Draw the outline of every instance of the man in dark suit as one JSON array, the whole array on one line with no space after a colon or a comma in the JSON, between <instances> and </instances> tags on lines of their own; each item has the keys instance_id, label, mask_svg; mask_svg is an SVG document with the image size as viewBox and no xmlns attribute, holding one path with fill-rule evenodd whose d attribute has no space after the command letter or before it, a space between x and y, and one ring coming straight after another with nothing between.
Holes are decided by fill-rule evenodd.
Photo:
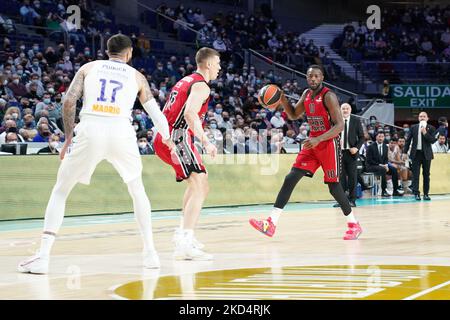
<instances>
[{"instance_id":1,"label":"man in dark suit","mask_svg":"<svg viewBox=\"0 0 450 320\"><path fill-rule=\"evenodd\" d=\"M388 148L384 141L385 137L383 131L379 131L376 136L376 142L371 144L367 150L366 167L368 172L372 172L376 175L381 176L382 180L382 197L389 197L389 194L387 194L386 189L387 185L386 176L388 174L392 176L393 188L394 190L392 196L401 196L404 194L398 191L398 174L397 169L388 163Z\"/></svg>"},{"instance_id":2,"label":"man in dark suit","mask_svg":"<svg viewBox=\"0 0 450 320\"><path fill-rule=\"evenodd\" d=\"M357 159L360 149L364 142L364 134L361 122L357 117L351 115L351 106L347 103L341 104L341 110L344 121L344 129L341 133L342 164L342 167L340 181L345 191L348 191L349 200L351 207L356 207L355 203L356 199L357 171ZM334 207L339 207L339 204L335 204Z\"/></svg>"},{"instance_id":3,"label":"man in dark suit","mask_svg":"<svg viewBox=\"0 0 450 320\"><path fill-rule=\"evenodd\" d=\"M412 189L415 196L416 200L421 200L420 195L419 186L420 166L422 166L423 174L423 182L424 200L431 200L429 196L430 180L430 174L431 160L433 159L432 144L436 141L435 134L435 128L427 123L429 118L426 112L421 112L418 118L421 123L411 126L411 133L406 142L403 153L408 153L411 145L410 157L412 160L412 170L413 176L412 185Z\"/></svg>"}]
</instances>

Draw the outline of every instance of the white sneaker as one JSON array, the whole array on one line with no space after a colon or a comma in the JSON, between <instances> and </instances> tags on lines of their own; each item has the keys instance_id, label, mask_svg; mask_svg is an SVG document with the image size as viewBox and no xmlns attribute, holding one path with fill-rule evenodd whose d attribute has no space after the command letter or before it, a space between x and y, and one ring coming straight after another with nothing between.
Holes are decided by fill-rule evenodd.
<instances>
[{"instance_id":1,"label":"white sneaker","mask_svg":"<svg viewBox=\"0 0 450 320\"><path fill-rule=\"evenodd\" d=\"M175 230L174 235L172 241L176 244L183 235L183 233L182 229L178 228L176 229ZM206 246L205 245L196 239L195 236L193 236L192 243L196 249L202 249Z\"/></svg>"},{"instance_id":2,"label":"white sneaker","mask_svg":"<svg viewBox=\"0 0 450 320\"><path fill-rule=\"evenodd\" d=\"M175 251L173 257L177 260L185 260L204 261L208 261L213 260L213 255L209 254L194 246L193 241L193 237L189 237L182 235L177 243L176 242Z\"/></svg>"},{"instance_id":3,"label":"white sneaker","mask_svg":"<svg viewBox=\"0 0 450 320\"><path fill-rule=\"evenodd\" d=\"M160 262L159 257L156 251L154 250L146 252L143 255L143 264L144 268L152 269L156 269L160 268Z\"/></svg>"},{"instance_id":4,"label":"white sneaker","mask_svg":"<svg viewBox=\"0 0 450 320\"><path fill-rule=\"evenodd\" d=\"M38 254L35 255L19 263L18 268L18 272L26 273L39 274L47 274L49 269L49 257L42 256Z\"/></svg>"}]
</instances>

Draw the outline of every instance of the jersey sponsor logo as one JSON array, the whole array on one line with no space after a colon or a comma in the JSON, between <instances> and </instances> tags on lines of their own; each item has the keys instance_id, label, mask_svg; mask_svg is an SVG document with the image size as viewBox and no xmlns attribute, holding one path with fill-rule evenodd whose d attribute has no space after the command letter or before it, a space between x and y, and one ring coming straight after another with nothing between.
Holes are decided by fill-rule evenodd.
<instances>
[{"instance_id":1,"label":"jersey sponsor logo","mask_svg":"<svg viewBox=\"0 0 450 320\"><path fill-rule=\"evenodd\" d=\"M116 114L120 114L121 112L121 111L120 107L109 106L97 104L94 104L92 107L92 111L95 112L103 113Z\"/></svg>"},{"instance_id":2,"label":"jersey sponsor logo","mask_svg":"<svg viewBox=\"0 0 450 320\"><path fill-rule=\"evenodd\" d=\"M308 119L308 123L312 132L326 131L327 130L325 125L323 117L317 116L309 116Z\"/></svg>"},{"instance_id":3,"label":"jersey sponsor logo","mask_svg":"<svg viewBox=\"0 0 450 320\"><path fill-rule=\"evenodd\" d=\"M315 104L314 103L310 103L309 105L309 109L310 113L314 113L315 111Z\"/></svg>"}]
</instances>

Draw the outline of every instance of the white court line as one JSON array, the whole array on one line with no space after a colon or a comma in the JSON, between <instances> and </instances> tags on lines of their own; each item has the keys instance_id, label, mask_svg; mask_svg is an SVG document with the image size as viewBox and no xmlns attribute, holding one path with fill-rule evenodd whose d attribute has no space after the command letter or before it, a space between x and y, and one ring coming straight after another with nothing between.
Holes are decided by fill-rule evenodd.
<instances>
[{"instance_id":1,"label":"white court line","mask_svg":"<svg viewBox=\"0 0 450 320\"><path fill-rule=\"evenodd\" d=\"M450 281L448 281L446 282L431 288L425 290L413 295L403 299L404 300L413 300L419 297L429 293L433 291L446 286L450 284Z\"/></svg>"}]
</instances>

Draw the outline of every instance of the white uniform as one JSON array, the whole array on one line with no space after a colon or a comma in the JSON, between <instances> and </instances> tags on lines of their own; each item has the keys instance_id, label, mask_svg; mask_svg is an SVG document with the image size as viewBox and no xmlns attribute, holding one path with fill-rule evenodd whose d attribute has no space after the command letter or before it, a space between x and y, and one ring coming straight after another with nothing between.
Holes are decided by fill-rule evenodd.
<instances>
[{"instance_id":1,"label":"white uniform","mask_svg":"<svg viewBox=\"0 0 450 320\"><path fill-rule=\"evenodd\" d=\"M131 114L138 91L138 84L136 78L137 71L125 63L108 60L94 61L84 80L83 97L83 106L80 112L80 122L74 129L75 136L66 156L62 162L58 174L58 179L75 179L78 183L89 184L92 175L98 163L104 159L111 163L119 173L125 183L129 182L140 176L142 172L142 163L136 140L136 133L131 124Z\"/></svg>"}]
</instances>

